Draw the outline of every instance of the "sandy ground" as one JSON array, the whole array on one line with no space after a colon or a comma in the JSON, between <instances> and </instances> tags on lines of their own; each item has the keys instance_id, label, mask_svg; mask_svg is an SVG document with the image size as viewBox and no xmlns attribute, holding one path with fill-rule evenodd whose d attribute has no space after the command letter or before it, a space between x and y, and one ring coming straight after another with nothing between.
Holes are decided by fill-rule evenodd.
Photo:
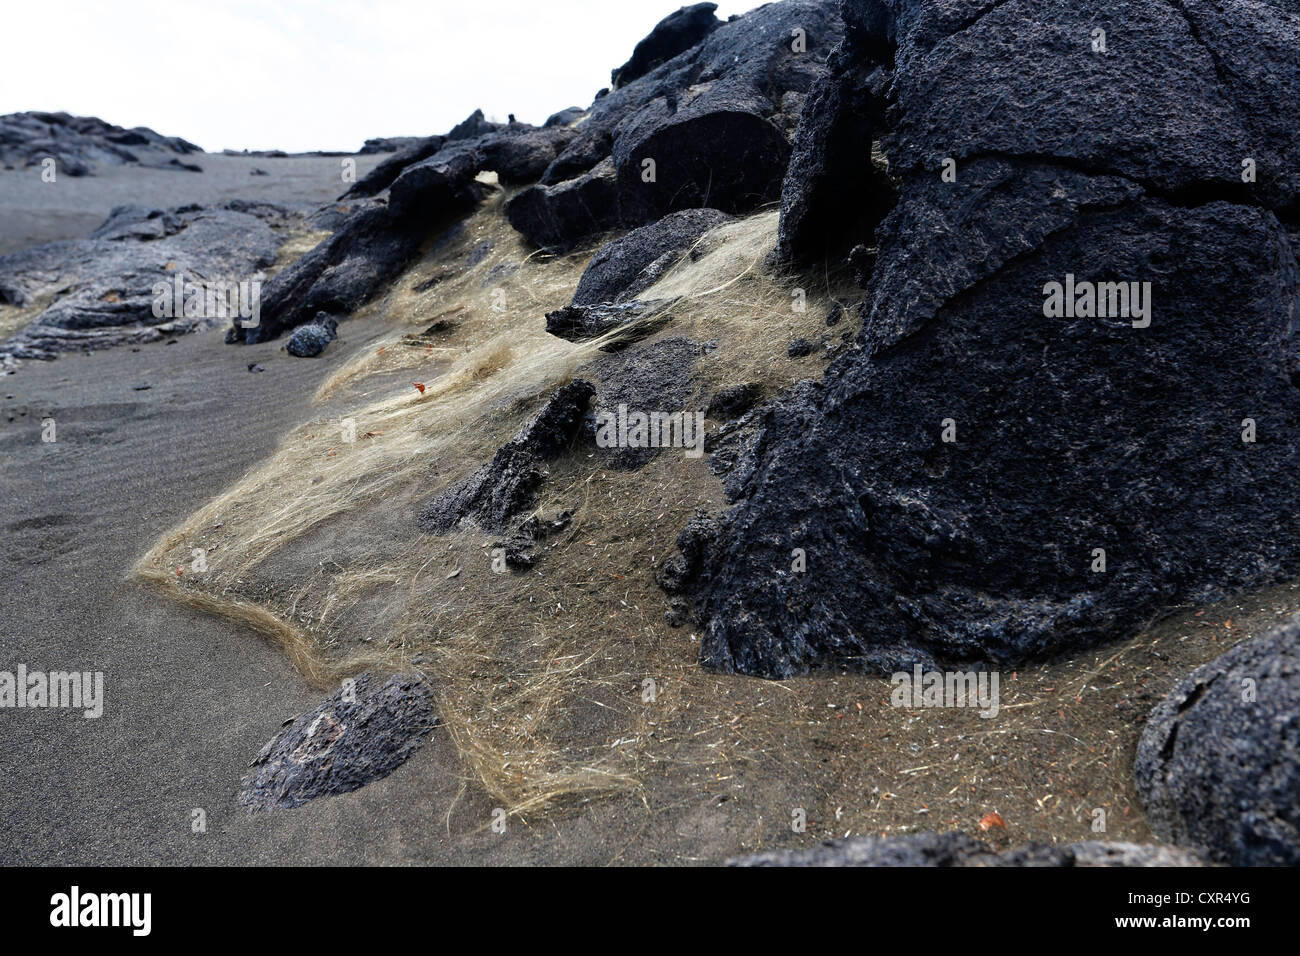
<instances>
[{"instance_id":1,"label":"sandy ground","mask_svg":"<svg viewBox=\"0 0 1300 956\"><path fill-rule=\"evenodd\" d=\"M182 158L203 168L202 173L123 166L98 166L92 175L81 177L59 176L54 183L42 182L40 167L0 171L0 255L38 243L62 239L84 238L102 223L115 206L131 204L171 207L193 203L210 204L238 198L285 203L322 203L338 197L348 187L342 180L341 157L297 156L278 158L197 154ZM363 177L388 154L355 156L357 179ZM253 175L255 168L268 175Z\"/></svg>"},{"instance_id":2,"label":"sandy ground","mask_svg":"<svg viewBox=\"0 0 1300 956\"><path fill-rule=\"evenodd\" d=\"M32 669L80 668L105 672L105 713L99 720L51 710L0 710L4 746L0 752L0 864L527 862L555 853L601 863L618 849L590 846L566 855L558 833L524 840L516 828L499 837L483 828L493 808L463 798L452 818L456 838L447 838L447 818L460 790L456 755L438 735L412 760L389 777L350 795L322 800L289 813L250 815L235 803L235 791L249 761L286 720L320 701L277 650L239 628L189 610L124 578L125 571L159 534L191 511L205 493L228 484L269 452L287 425L308 416L307 400L319 379L368 337L354 324L324 359L294 361L275 344L225 348L215 333L185 337L175 343L30 364L0 381L4 399L0 422L0 525L5 543L0 608L0 659L8 669L23 661ZM40 442L41 419L57 421L57 443ZM206 811L207 833L190 832L194 809ZM245 370L255 360L267 368L258 375Z\"/></svg>"}]
</instances>

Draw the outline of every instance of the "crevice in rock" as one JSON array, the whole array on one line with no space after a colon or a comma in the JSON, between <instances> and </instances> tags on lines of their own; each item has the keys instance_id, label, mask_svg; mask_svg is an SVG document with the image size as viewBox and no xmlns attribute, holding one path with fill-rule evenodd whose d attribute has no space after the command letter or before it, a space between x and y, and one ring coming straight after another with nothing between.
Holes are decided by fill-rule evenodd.
<instances>
[{"instance_id":1,"label":"crevice in rock","mask_svg":"<svg viewBox=\"0 0 1300 956\"><path fill-rule=\"evenodd\" d=\"M1247 183L1197 181L1175 189L1168 188L1148 180L1075 158L1046 153L995 151L983 151L961 156L961 163L972 163L986 158L1014 163L1028 163L1058 167L1091 176L1103 176L1121 179L1139 186L1150 195L1178 208L1192 209L1218 202L1267 210L1275 213L1279 212L1257 200Z\"/></svg>"}]
</instances>

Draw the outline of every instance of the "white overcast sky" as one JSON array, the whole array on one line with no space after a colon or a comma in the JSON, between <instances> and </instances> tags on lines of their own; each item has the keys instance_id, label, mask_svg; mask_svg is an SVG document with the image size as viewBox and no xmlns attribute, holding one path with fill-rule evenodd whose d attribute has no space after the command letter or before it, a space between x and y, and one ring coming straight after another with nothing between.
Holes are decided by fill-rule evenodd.
<instances>
[{"instance_id":1,"label":"white overcast sky","mask_svg":"<svg viewBox=\"0 0 1300 956\"><path fill-rule=\"evenodd\" d=\"M683 0L236 0L64 0L56 5L37 1L4 3L4 53L0 60L0 114L40 109L94 115L123 126L149 125L164 135L179 135L207 149L354 150L371 136L424 135L445 131L476 108L501 121L512 111L522 121L537 123L571 104L585 107L642 38L664 16L683 5ZM757 0L718 0L719 18L757 7Z\"/></svg>"}]
</instances>

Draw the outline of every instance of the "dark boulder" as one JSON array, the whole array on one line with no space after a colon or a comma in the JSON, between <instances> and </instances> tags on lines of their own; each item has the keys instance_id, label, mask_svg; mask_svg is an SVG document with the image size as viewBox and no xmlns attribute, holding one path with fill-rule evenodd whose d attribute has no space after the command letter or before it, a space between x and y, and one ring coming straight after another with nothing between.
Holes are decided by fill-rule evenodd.
<instances>
[{"instance_id":1,"label":"dark boulder","mask_svg":"<svg viewBox=\"0 0 1300 956\"><path fill-rule=\"evenodd\" d=\"M317 797L351 792L392 773L418 751L438 722L429 690L424 683L411 677L393 676L385 681L369 673L344 682L345 686L313 710L296 718L264 747L252 763L253 770L242 782L238 800L251 811L268 811L298 807Z\"/></svg>"},{"instance_id":2,"label":"dark boulder","mask_svg":"<svg viewBox=\"0 0 1300 956\"><path fill-rule=\"evenodd\" d=\"M89 235L90 239L118 240L127 239L149 240L161 239L179 232L186 223L174 212L137 205L115 206L108 219Z\"/></svg>"},{"instance_id":3,"label":"dark boulder","mask_svg":"<svg viewBox=\"0 0 1300 956\"><path fill-rule=\"evenodd\" d=\"M1203 601L1300 573L1300 507L1293 477L1300 464L1300 355L1290 330L1300 284L1294 246L1282 221L1292 194L1239 183L1241 149L1280 156L1288 142L1253 142L1231 106L1233 80L1220 77L1207 34L1166 3L1130 0L1082 10L1064 3L930 4L853 2L844 6L849 35L837 63L856 63L859 75L889 69L891 102L835 119L836 124L887 118L883 140L897 191L875 235L862 236L879 254L854 253L866 283L862 330L817 384L805 383L751 414L723 440L713 458L732 504L691 588L705 663L774 678L829 664L881 671L982 661L1006 665L1113 640L1174 604ZM1268 69L1283 82L1300 63L1300 20L1263 18ZM1104 308L1054 312L1050 289L1082 283L1110 283ZM1108 18L1113 27L1104 72L1089 57L1092 26ZM818 208L833 211L844 187L832 178L819 185ZM1160 110L1148 111L1134 76L1159 87ZM956 181L944 181L940 158L958 155ZM1165 154L1162 149L1169 116L1182 118ZM791 570L796 548L806 554L806 573ZM1258 439L1242 441L1247 417L1257 423ZM1034 90L1021 100L999 98L1006 89ZM1122 42L1129 25L1144 42Z\"/></svg>"},{"instance_id":4,"label":"dark boulder","mask_svg":"<svg viewBox=\"0 0 1300 956\"><path fill-rule=\"evenodd\" d=\"M448 228L489 194L491 188L477 182L478 158L474 150L442 151L405 169L390 187L388 203L367 203L350 212L332 235L276 275L267 285L262 296L260 324L250 328L234 325L227 335L227 342L264 342L311 319L319 311L344 316L374 298L412 261L429 235Z\"/></svg>"},{"instance_id":5,"label":"dark boulder","mask_svg":"<svg viewBox=\"0 0 1300 956\"><path fill-rule=\"evenodd\" d=\"M393 154L378 164L366 175L352 185L340 198L345 199L357 197L374 197L389 187L392 183L406 168L432 156L443 146L446 136L436 135L418 139L395 150Z\"/></svg>"},{"instance_id":6,"label":"dark boulder","mask_svg":"<svg viewBox=\"0 0 1300 956\"><path fill-rule=\"evenodd\" d=\"M736 214L778 199L791 152L789 138L804 95L821 73L831 45L839 38L840 23L829 4L789 0L765 6L718 28L695 50L689 85L651 100L619 125L611 150L618 170L619 213L627 224L649 222L677 209L705 206ZM795 51L797 31L804 31L806 49Z\"/></svg>"},{"instance_id":7,"label":"dark boulder","mask_svg":"<svg viewBox=\"0 0 1300 956\"><path fill-rule=\"evenodd\" d=\"M824 70L826 56L841 36L842 24L832 5L811 0L789 0L764 6L722 24L697 43L639 77L597 97L571 139L542 175L539 187L514 199L510 222L535 244L562 251L616 226L636 227L678 210L707 206L735 214L778 199L793 134L807 91ZM566 187L581 186L579 194L570 193Z\"/></svg>"},{"instance_id":8,"label":"dark boulder","mask_svg":"<svg viewBox=\"0 0 1300 956\"><path fill-rule=\"evenodd\" d=\"M476 143L481 154L483 170L497 173L500 182L505 185L525 185L537 182L549 166L564 148L576 135L576 131L564 124L538 129L517 124L508 131L486 135Z\"/></svg>"},{"instance_id":9,"label":"dark boulder","mask_svg":"<svg viewBox=\"0 0 1300 956\"><path fill-rule=\"evenodd\" d=\"M553 186L535 185L514 196L506 205L506 215L512 226L537 246L561 253L570 251L579 244L616 228L619 222L616 192L616 171L612 160L606 159L591 170L573 179Z\"/></svg>"},{"instance_id":10,"label":"dark boulder","mask_svg":"<svg viewBox=\"0 0 1300 956\"><path fill-rule=\"evenodd\" d=\"M488 193L488 189L476 181L476 177L482 168L482 155L472 146L444 148L434 155L403 170L389 188L389 208L394 216L407 221L457 218L473 209Z\"/></svg>"},{"instance_id":11,"label":"dark boulder","mask_svg":"<svg viewBox=\"0 0 1300 956\"><path fill-rule=\"evenodd\" d=\"M1295 15L1266 4L1224 6L1200 0L1113 0L1083 9L1064 0L929 5L910 0L848 0L843 8L847 37L805 108L782 198L781 252L788 258L814 258L824 252L826 231L838 235L852 225L864 242L892 204L881 170L863 165L873 139L883 140L891 176L938 176L946 159L962 166L981 157L1040 158L1083 171L1122 175L1177 203L1217 196L1279 209L1294 208L1300 183L1300 149L1289 104L1300 92L1300 65L1295 54ZM1106 30L1106 52L1093 52L1093 29ZM1253 160L1257 181L1243 183L1243 159Z\"/></svg>"},{"instance_id":12,"label":"dark boulder","mask_svg":"<svg viewBox=\"0 0 1300 956\"><path fill-rule=\"evenodd\" d=\"M626 328L631 332L631 327L639 324L643 336L667 324L668 319L663 313L663 307L673 300L635 300L627 303L600 303L589 305L564 307L546 314L546 329L548 333L573 342L585 341L599 337L617 329ZM627 336L620 336L619 340L625 344L630 340Z\"/></svg>"},{"instance_id":13,"label":"dark boulder","mask_svg":"<svg viewBox=\"0 0 1300 956\"><path fill-rule=\"evenodd\" d=\"M645 38L638 42L629 60L622 66L611 71L611 86L617 88L639 78L663 63L698 44L722 23L714 14L717 8L716 3L698 3L680 9L661 20Z\"/></svg>"},{"instance_id":14,"label":"dark boulder","mask_svg":"<svg viewBox=\"0 0 1300 956\"><path fill-rule=\"evenodd\" d=\"M1162 838L1202 849L1211 860L1238 866L1294 866L1300 864L1300 650L1300 619L1294 619L1262 636L1244 642L1182 680L1153 711L1138 746L1134 776L1150 825Z\"/></svg>"},{"instance_id":15,"label":"dark boulder","mask_svg":"<svg viewBox=\"0 0 1300 956\"><path fill-rule=\"evenodd\" d=\"M543 464L560 456L570 445L578 433L589 402L596 390L589 382L576 380L556 390L541 410L506 444L497 451L492 460L435 497L418 516L418 526L424 532L445 533L470 524L487 531L505 531L513 517L532 506L545 476Z\"/></svg>"},{"instance_id":16,"label":"dark boulder","mask_svg":"<svg viewBox=\"0 0 1300 956\"><path fill-rule=\"evenodd\" d=\"M427 161L434 166L458 167L465 164L473 165L475 174L485 171L497 172L500 182L507 185L524 185L536 182L577 133L565 123L549 121L543 129L516 122L500 124L487 121L480 109L446 134L413 140L374 168L369 174L351 186L341 198L373 197L392 186L406 171Z\"/></svg>"},{"instance_id":17,"label":"dark boulder","mask_svg":"<svg viewBox=\"0 0 1300 956\"><path fill-rule=\"evenodd\" d=\"M724 387L714 394L708 403L707 412L711 419L727 421L735 418L751 409L763 397L763 386L756 382L745 382Z\"/></svg>"},{"instance_id":18,"label":"dark boulder","mask_svg":"<svg viewBox=\"0 0 1300 956\"><path fill-rule=\"evenodd\" d=\"M673 213L654 223L638 228L602 247L592 259L580 280L573 298L573 305L585 305L604 302L619 302L634 298L651 285L688 249L707 231L730 220L728 215L712 209L692 209Z\"/></svg>"},{"instance_id":19,"label":"dark boulder","mask_svg":"<svg viewBox=\"0 0 1300 956\"><path fill-rule=\"evenodd\" d=\"M337 321L322 311L317 315L314 321L297 327L291 335L286 345L286 351L296 357L314 357L322 353L325 349L337 336Z\"/></svg>"},{"instance_id":20,"label":"dark boulder","mask_svg":"<svg viewBox=\"0 0 1300 956\"><path fill-rule=\"evenodd\" d=\"M544 128L553 128L559 126L568 126L576 122L585 115L586 110L581 107L574 107L564 108L548 117L544 124Z\"/></svg>"},{"instance_id":21,"label":"dark boulder","mask_svg":"<svg viewBox=\"0 0 1300 956\"><path fill-rule=\"evenodd\" d=\"M600 385L594 406L594 426L603 412L611 422L626 421L625 413L673 415L679 413L690 417L691 432L688 437L703 442L703 434L695 431L695 414L699 409L687 407L693 392L693 374L695 365L702 352L702 345L688 338L675 336L637 344L621 349L615 354L601 357L582 371L598 378ZM623 470L631 470L643 467L663 451L662 440L657 446L651 442L653 426L646 435L647 444L617 443L619 429L615 427L606 433L606 437L616 439L614 444L603 447L598 432L592 432L598 451L597 456L602 465ZM665 437L661 431L656 439Z\"/></svg>"},{"instance_id":22,"label":"dark boulder","mask_svg":"<svg viewBox=\"0 0 1300 956\"><path fill-rule=\"evenodd\" d=\"M868 837L825 841L813 849L768 852L726 861L729 866L762 867L997 867L1020 866L1047 867L1183 867L1204 865L1195 854L1173 847L1092 841L1063 846L1036 843L1003 852L967 834L954 832L925 832L892 837Z\"/></svg>"},{"instance_id":23,"label":"dark boulder","mask_svg":"<svg viewBox=\"0 0 1300 956\"><path fill-rule=\"evenodd\" d=\"M398 218L389 207L378 205L356 210L338 231L273 277L263 290L260 323L252 327L232 326L226 340L251 344L270 340L287 330L311 320L319 311L345 315L366 302L401 272L418 251L428 228L423 221Z\"/></svg>"},{"instance_id":24,"label":"dark boulder","mask_svg":"<svg viewBox=\"0 0 1300 956\"><path fill-rule=\"evenodd\" d=\"M378 137L365 140L361 149L357 151L359 155L367 155L383 153L394 153L410 147L426 139L422 137L404 136L406 137Z\"/></svg>"}]
</instances>

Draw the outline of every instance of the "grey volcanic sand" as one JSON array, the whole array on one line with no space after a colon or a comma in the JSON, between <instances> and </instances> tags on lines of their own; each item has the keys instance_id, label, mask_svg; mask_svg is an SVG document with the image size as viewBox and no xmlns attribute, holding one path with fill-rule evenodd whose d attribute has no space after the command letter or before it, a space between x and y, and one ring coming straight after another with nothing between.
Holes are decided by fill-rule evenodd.
<instances>
[{"instance_id":1,"label":"grey volcanic sand","mask_svg":"<svg viewBox=\"0 0 1300 956\"><path fill-rule=\"evenodd\" d=\"M461 767L451 742L439 727L420 751L390 776L349 794L323 798L291 810L250 815L235 799L250 762L286 719L310 709L327 695L309 688L278 649L243 627L196 612L125 575L157 537L261 461L293 425L323 414L308 403L319 381L383 332L378 324L356 321L341 325L341 338L319 359L291 359L276 342L253 346L224 346L218 330L182 337L173 345L156 344L27 363L0 381L0 670L91 670L105 673L105 710L98 720L72 711L0 709L0 864L473 863L530 864L714 860L735 854L741 836L703 790L666 813L648 814L631 800L604 801L551 815L535 827L512 820L504 836L490 832L493 803L474 785L461 794ZM57 444L40 442L40 422L47 414L57 420ZM207 834L191 833L191 810L206 810ZM266 372L248 373L249 362L262 362Z\"/></svg>"},{"instance_id":2,"label":"grey volcanic sand","mask_svg":"<svg viewBox=\"0 0 1300 956\"><path fill-rule=\"evenodd\" d=\"M164 208L196 203L213 204L236 198L283 203L325 203L338 197L349 187L342 179L341 157L293 156L278 158L216 154L193 154L181 159L202 166L203 173L124 166L99 165L91 176L77 177L59 175L54 183L42 182L40 166L0 170L0 255L35 244L61 239L84 238L103 222L114 207L131 203ZM358 180L386 158L388 154L355 156ZM264 170L268 175L252 175L254 169Z\"/></svg>"}]
</instances>

